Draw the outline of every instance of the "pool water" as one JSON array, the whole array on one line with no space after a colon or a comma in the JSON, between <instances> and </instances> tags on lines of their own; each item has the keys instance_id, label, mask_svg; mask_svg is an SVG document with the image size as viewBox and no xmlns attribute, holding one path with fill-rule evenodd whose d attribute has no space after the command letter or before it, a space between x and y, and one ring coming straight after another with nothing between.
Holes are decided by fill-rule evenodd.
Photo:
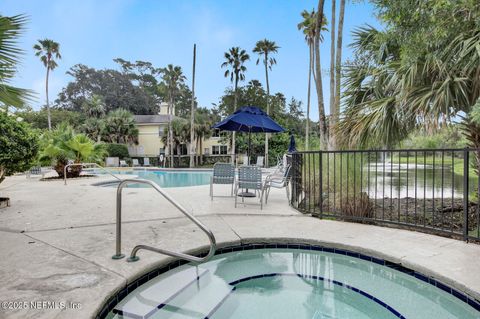
<instances>
[{"instance_id":1,"label":"pool water","mask_svg":"<svg viewBox=\"0 0 480 319\"><path fill-rule=\"evenodd\" d=\"M212 171L182 171L138 170L134 170L132 171L119 171L114 173L126 175L135 175L140 178L153 181L161 187L167 188L172 187L180 187L191 186L206 185L210 183L210 178L212 175ZM149 187L141 184L131 184L127 187L143 187ZM112 183L111 184L107 184L104 186L115 186L119 183Z\"/></svg>"},{"instance_id":2,"label":"pool water","mask_svg":"<svg viewBox=\"0 0 480 319\"><path fill-rule=\"evenodd\" d=\"M116 305L106 318L208 318L212 319L229 318L239 319L292 318L386 319L395 318L422 319L431 318L439 319L450 318L466 319L480 318L480 313L471 306L456 297L433 285L404 272L365 259L332 252L297 249L280 249L276 248L247 250L223 253L200 265L186 264L175 268L157 276L135 289Z\"/></svg>"}]
</instances>

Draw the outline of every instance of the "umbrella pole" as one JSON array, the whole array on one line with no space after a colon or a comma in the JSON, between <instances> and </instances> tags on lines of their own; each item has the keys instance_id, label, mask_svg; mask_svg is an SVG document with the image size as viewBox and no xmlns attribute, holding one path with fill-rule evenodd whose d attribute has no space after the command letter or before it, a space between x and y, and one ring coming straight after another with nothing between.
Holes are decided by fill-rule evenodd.
<instances>
[{"instance_id":1,"label":"umbrella pole","mask_svg":"<svg viewBox=\"0 0 480 319\"><path fill-rule=\"evenodd\" d=\"M250 165L251 159L250 160L251 148L251 127L249 127L248 142L248 148L247 155L248 161L247 165ZM256 195L257 194L251 193L250 193L248 188L246 188L244 193L243 191L242 196L245 197L255 197Z\"/></svg>"},{"instance_id":2,"label":"umbrella pole","mask_svg":"<svg viewBox=\"0 0 480 319\"><path fill-rule=\"evenodd\" d=\"M248 147L248 151L247 155L249 163L248 161L248 165L250 165L251 159L250 160L251 152L251 128L249 131Z\"/></svg>"}]
</instances>

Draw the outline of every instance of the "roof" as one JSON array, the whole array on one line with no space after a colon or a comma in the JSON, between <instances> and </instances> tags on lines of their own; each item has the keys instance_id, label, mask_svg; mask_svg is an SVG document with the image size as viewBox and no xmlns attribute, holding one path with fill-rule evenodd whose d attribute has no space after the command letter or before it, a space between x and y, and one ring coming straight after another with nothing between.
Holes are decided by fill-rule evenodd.
<instances>
[{"instance_id":1,"label":"roof","mask_svg":"<svg viewBox=\"0 0 480 319\"><path fill-rule=\"evenodd\" d=\"M155 124L168 123L170 116L170 115L163 114L159 115L155 115L134 115L135 121L138 124Z\"/></svg>"}]
</instances>

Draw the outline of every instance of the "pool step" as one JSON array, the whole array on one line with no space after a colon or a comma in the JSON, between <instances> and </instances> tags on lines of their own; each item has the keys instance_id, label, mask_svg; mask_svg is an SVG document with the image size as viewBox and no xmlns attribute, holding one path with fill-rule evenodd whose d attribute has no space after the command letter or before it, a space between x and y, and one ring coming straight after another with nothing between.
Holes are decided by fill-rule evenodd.
<instances>
[{"instance_id":1,"label":"pool step","mask_svg":"<svg viewBox=\"0 0 480 319\"><path fill-rule=\"evenodd\" d=\"M200 278L198 285L191 285L180 294L169 302L167 307L161 308L154 318L163 319L170 318L174 319L193 318L208 318L215 309L220 306L232 291L233 287L229 285L222 279L209 272Z\"/></svg>"},{"instance_id":2,"label":"pool step","mask_svg":"<svg viewBox=\"0 0 480 319\"><path fill-rule=\"evenodd\" d=\"M113 312L125 318L175 318L179 319L184 318L205 318L226 298L231 291L232 287L205 269L188 265L180 266L174 273L167 277L160 276L150 281L138 288L124 299L114 308Z\"/></svg>"},{"instance_id":3,"label":"pool step","mask_svg":"<svg viewBox=\"0 0 480 319\"><path fill-rule=\"evenodd\" d=\"M155 312L188 286L194 284L200 278L206 274L208 270L188 265L184 265L177 268L171 276L165 277L161 275L149 281L128 295L114 308L113 312L122 315L126 318L148 318Z\"/></svg>"}]
</instances>

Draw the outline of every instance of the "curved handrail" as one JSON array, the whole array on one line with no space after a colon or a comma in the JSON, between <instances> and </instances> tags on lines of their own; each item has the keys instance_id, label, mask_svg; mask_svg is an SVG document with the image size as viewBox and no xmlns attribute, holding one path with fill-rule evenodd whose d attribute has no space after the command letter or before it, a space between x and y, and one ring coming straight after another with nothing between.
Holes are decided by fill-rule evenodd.
<instances>
[{"instance_id":1,"label":"curved handrail","mask_svg":"<svg viewBox=\"0 0 480 319\"><path fill-rule=\"evenodd\" d=\"M64 170L64 185L67 185L67 168L69 167L76 166L80 166L84 167L88 166L92 166L92 165L97 167L104 171L108 174L112 176L118 180L122 180L117 176L116 176L110 172L102 166L96 163L72 163L74 164L69 164L65 165Z\"/></svg>"},{"instance_id":2,"label":"curved handrail","mask_svg":"<svg viewBox=\"0 0 480 319\"><path fill-rule=\"evenodd\" d=\"M216 239L212 232L199 220L191 214L167 193L157 184L153 181L141 179L125 179L120 182L117 188L116 213L116 254L111 258L116 259L120 259L126 256L121 253L121 218L122 192L123 188L129 184L142 184L149 185L159 193L179 210L194 223L207 235L210 242L210 246L208 254L202 258L186 254L157 248L145 245L138 245L134 247L127 261L136 261L140 258L136 254L141 249L148 250L166 255L183 259L194 262L204 262L211 258L215 254L216 246Z\"/></svg>"}]
</instances>

